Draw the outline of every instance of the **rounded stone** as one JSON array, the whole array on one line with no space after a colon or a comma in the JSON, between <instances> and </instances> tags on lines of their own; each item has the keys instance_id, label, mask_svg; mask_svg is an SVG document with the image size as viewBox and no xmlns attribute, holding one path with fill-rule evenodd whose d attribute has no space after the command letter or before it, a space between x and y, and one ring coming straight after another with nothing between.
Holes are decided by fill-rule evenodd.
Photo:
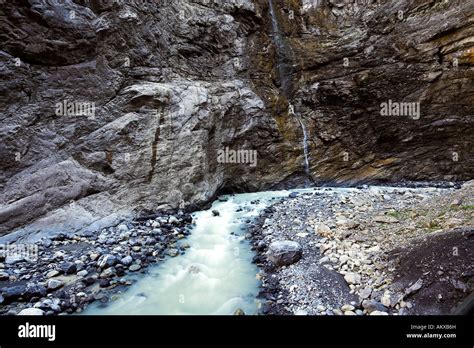
<instances>
[{"instance_id":1,"label":"rounded stone","mask_svg":"<svg viewBox=\"0 0 474 348\"><path fill-rule=\"evenodd\" d=\"M287 266L295 263L301 259L302 255L302 249L300 244L296 242L292 241L284 240L286 241L279 241L271 243L267 255L268 259L277 266Z\"/></svg>"}]
</instances>

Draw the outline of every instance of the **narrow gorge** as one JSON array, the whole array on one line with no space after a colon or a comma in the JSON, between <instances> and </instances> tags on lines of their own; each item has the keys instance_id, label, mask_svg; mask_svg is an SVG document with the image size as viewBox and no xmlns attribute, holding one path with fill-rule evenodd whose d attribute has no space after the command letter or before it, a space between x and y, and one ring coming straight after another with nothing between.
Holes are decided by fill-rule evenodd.
<instances>
[{"instance_id":1,"label":"narrow gorge","mask_svg":"<svg viewBox=\"0 0 474 348\"><path fill-rule=\"evenodd\" d=\"M458 0L286 0L182 0L164 1L130 0L13 0L0 3L0 315L32 314L185 314L386 315L463 314L472 310L474 250L473 214L474 2Z\"/></svg>"}]
</instances>

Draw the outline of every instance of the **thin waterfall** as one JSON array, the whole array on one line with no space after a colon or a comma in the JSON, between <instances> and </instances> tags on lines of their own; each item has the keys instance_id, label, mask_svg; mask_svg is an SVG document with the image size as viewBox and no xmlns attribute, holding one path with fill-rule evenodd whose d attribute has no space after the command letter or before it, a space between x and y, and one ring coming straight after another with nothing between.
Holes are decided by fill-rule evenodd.
<instances>
[{"instance_id":1,"label":"thin waterfall","mask_svg":"<svg viewBox=\"0 0 474 348\"><path fill-rule=\"evenodd\" d=\"M305 160L304 163L305 172L308 176L310 174L309 165L309 160L308 143L308 139L306 127L302 121L301 117L297 116L294 111L294 107L291 103L289 106L289 113L295 115L300 125L303 132L303 147Z\"/></svg>"},{"instance_id":2,"label":"thin waterfall","mask_svg":"<svg viewBox=\"0 0 474 348\"><path fill-rule=\"evenodd\" d=\"M285 97L290 101L291 87L291 77L293 70L290 47L287 47L280 29L273 2L273 0L269 0L269 10L271 18L272 28L272 38L276 48L277 56L277 62L280 84L280 88ZM290 103L288 107L290 115L294 115L297 119L303 133L303 147L305 160L304 163L305 172L308 176L310 172L309 160L308 141L307 130L300 116L295 114L293 105Z\"/></svg>"}]
</instances>

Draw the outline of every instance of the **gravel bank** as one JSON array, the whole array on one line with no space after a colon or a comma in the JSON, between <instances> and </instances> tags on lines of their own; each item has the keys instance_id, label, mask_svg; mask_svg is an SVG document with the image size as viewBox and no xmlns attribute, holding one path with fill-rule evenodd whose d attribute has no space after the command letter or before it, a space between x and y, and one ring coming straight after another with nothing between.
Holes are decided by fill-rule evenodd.
<instances>
[{"instance_id":1,"label":"gravel bank","mask_svg":"<svg viewBox=\"0 0 474 348\"><path fill-rule=\"evenodd\" d=\"M188 246L184 239L189 234L192 223L191 215L180 212L175 214L159 213L152 217L142 218L104 229L100 233L92 234L67 235L62 234L50 239L44 238L32 246L37 247L38 257L32 260L10 254L5 246L0 253L0 314L6 315L27 314L31 312L51 315L81 313L90 302L99 301L104 304L114 300L114 293L124 290L133 283L133 274L146 272L147 267L168 257L175 257L185 252Z\"/></svg>"},{"instance_id":2,"label":"gravel bank","mask_svg":"<svg viewBox=\"0 0 474 348\"><path fill-rule=\"evenodd\" d=\"M260 295L263 301L262 314L340 315L364 315L449 314L473 289L474 240L473 235L473 182L468 182L460 189L367 187L342 191L333 188L317 189L313 192L295 194L265 210L250 230L249 236L257 253L254 261L261 267L262 289ZM278 241L291 241L299 243L302 251L302 258L290 265L278 267L269 259L269 246ZM440 251L447 239L450 245Z\"/></svg>"}]
</instances>

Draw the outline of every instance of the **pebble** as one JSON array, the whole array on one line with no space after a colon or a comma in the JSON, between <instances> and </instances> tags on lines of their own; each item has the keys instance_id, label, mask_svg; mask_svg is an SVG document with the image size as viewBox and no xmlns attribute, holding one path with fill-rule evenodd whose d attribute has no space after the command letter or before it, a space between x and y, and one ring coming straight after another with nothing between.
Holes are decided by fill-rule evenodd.
<instances>
[{"instance_id":1,"label":"pebble","mask_svg":"<svg viewBox=\"0 0 474 348\"><path fill-rule=\"evenodd\" d=\"M38 308L28 308L21 310L18 314L18 315L27 316L40 316L44 315L44 311Z\"/></svg>"},{"instance_id":2,"label":"pebble","mask_svg":"<svg viewBox=\"0 0 474 348\"><path fill-rule=\"evenodd\" d=\"M47 291L46 287L40 284L30 283L29 283L26 288L25 293L24 291L24 296L29 299L33 297L41 297L45 296Z\"/></svg>"},{"instance_id":3,"label":"pebble","mask_svg":"<svg viewBox=\"0 0 474 348\"><path fill-rule=\"evenodd\" d=\"M2 272L4 271L0 272L0 281L10 280L9 279L9 274L6 272Z\"/></svg>"},{"instance_id":4,"label":"pebble","mask_svg":"<svg viewBox=\"0 0 474 348\"><path fill-rule=\"evenodd\" d=\"M362 307L369 313L373 312L374 311L385 311L386 309L387 308L380 303L374 300L364 300L362 303Z\"/></svg>"},{"instance_id":5,"label":"pebble","mask_svg":"<svg viewBox=\"0 0 474 348\"><path fill-rule=\"evenodd\" d=\"M177 250L179 249L171 248L173 249L168 249L166 252L167 255L172 257L176 257L177 256L179 251Z\"/></svg>"},{"instance_id":6,"label":"pebble","mask_svg":"<svg viewBox=\"0 0 474 348\"><path fill-rule=\"evenodd\" d=\"M239 308L235 310L234 315L245 315L245 312L241 309Z\"/></svg>"},{"instance_id":7,"label":"pebble","mask_svg":"<svg viewBox=\"0 0 474 348\"><path fill-rule=\"evenodd\" d=\"M373 316L373 315L376 316L387 316L388 314L387 312L379 311L376 310L376 311L371 312L370 315Z\"/></svg>"},{"instance_id":8,"label":"pebble","mask_svg":"<svg viewBox=\"0 0 474 348\"><path fill-rule=\"evenodd\" d=\"M321 264L329 263L330 262L330 258L327 256L325 256L323 257L319 260L320 265Z\"/></svg>"},{"instance_id":9,"label":"pebble","mask_svg":"<svg viewBox=\"0 0 474 348\"><path fill-rule=\"evenodd\" d=\"M308 312L305 310L299 309L295 311L294 314L295 315L300 316L304 316L308 315Z\"/></svg>"},{"instance_id":10,"label":"pebble","mask_svg":"<svg viewBox=\"0 0 474 348\"><path fill-rule=\"evenodd\" d=\"M91 276L87 276L82 279L82 282L87 286L94 284L97 279L96 277Z\"/></svg>"},{"instance_id":11,"label":"pebble","mask_svg":"<svg viewBox=\"0 0 474 348\"><path fill-rule=\"evenodd\" d=\"M343 305L341 308L342 311L344 312L348 311L352 311L356 308L352 305L346 304L347 305Z\"/></svg>"},{"instance_id":12,"label":"pebble","mask_svg":"<svg viewBox=\"0 0 474 348\"><path fill-rule=\"evenodd\" d=\"M5 300L14 300L22 296L26 290L26 286L24 285L18 285L9 287L2 289L2 295Z\"/></svg>"},{"instance_id":13,"label":"pebble","mask_svg":"<svg viewBox=\"0 0 474 348\"><path fill-rule=\"evenodd\" d=\"M345 281L349 284L359 284L361 281L361 277L359 274L352 272L348 272L350 273L346 273L344 276Z\"/></svg>"},{"instance_id":14,"label":"pebble","mask_svg":"<svg viewBox=\"0 0 474 348\"><path fill-rule=\"evenodd\" d=\"M421 289L422 285L423 285L423 281L422 279L418 279L418 280L405 290L405 295L408 295Z\"/></svg>"},{"instance_id":15,"label":"pebble","mask_svg":"<svg viewBox=\"0 0 474 348\"><path fill-rule=\"evenodd\" d=\"M270 261L274 264L279 267L283 266L287 266L299 261L302 256L302 248L300 244L296 242L287 240L283 240L281 241L277 241L270 244L268 249L267 256Z\"/></svg>"},{"instance_id":16,"label":"pebble","mask_svg":"<svg viewBox=\"0 0 474 348\"><path fill-rule=\"evenodd\" d=\"M349 260L350 260L350 257L346 255L342 255L339 259L340 264L344 264L345 263Z\"/></svg>"},{"instance_id":17,"label":"pebble","mask_svg":"<svg viewBox=\"0 0 474 348\"><path fill-rule=\"evenodd\" d=\"M132 264L129 268L130 271L133 272L137 271L141 269L141 266L137 264Z\"/></svg>"},{"instance_id":18,"label":"pebble","mask_svg":"<svg viewBox=\"0 0 474 348\"><path fill-rule=\"evenodd\" d=\"M316 234L321 235L319 236L325 237L327 238L332 236L333 234L333 233L329 227L327 225L323 224L319 224L316 228Z\"/></svg>"},{"instance_id":19,"label":"pebble","mask_svg":"<svg viewBox=\"0 0 474 348\"><path fill-rule=\"evenodd\" d=\"M87 270L82 270L78 272L77 275L77 276L82 277L83 277L87 276L88 272Z\"/></svg>"},{"instance_id":20,"label":"pebble","mask_svg":"<svg viewBox=\"0 0 474 348\"><path fill-rule=\"evenodd\" d=\"M344 218L340 218L336 220L336 225L347 229L353 229L357 228L360 224L357 222L353 220Z\"/></svg>"},{"instance_id":21,"label":"pebble","mask_svg":"<svg viewBox=\"0 0 474 348\"><path fill-rule=\"evenodd\" d=\"M128 231L128 227L124 224L119 224L117 227L118 232L123 233Z\"/></svg>"},{"instance_id":22,"label":"pebble","mask_svg":"<svg viewBox=\"0 0 474 348\"><path fill-rule=\"evenodd\" d=\"M107 268L113 266L118 262L117 258L113 255L108 254L106 255L102 255L99 259L97 263L97 265L101 268Z\"/></svg>"},{"instance_id":23,"label":"pebble","mask_svg":"<svg viewBox=\"0 0 474 348\"><path fill-rule=\"evenodd\" d=\"M359 291L359 295L361 299L365 299L369 298L372 292L372 289L368 288L364 288Z\"/></svg>"},{"instance_id":24,"label":"pebble","mask_svg":"<svg viewBox=\"0 0 474 348\"><path fill-rule=\"evenodd\" d=\"M179 222L179 220L174 216L170 216L168 220L168 223L171 224L178 224Z\"/></svg>"},{"instance_id":25,"label":"pebble","mask_svg":"<svg viewBox=\"0 0 474 348\"><path fill-rule=\"evenodd\" d=\"M54 290L58 289L63 286L64 286L64 282L60 280L54 279L49 279L47 283L47 288L50 290Z\"/></svg>"},{"instance_id":26,"label":"pebble","mask_svg":"<svg viewBox=\"0 0 474 348\"><path fill-rule=\"evenodd\" d=\"M117 273L115 268L114 267L110 267L106 269L100 274L100 278L104 279L106 278L110 278L116 276Z\"/></svg>"},{"instance_id":27,"label":"pebble","mask_svg":"<svg viewBox=\"0 0 474 348\"><path fill-rule=\"evenodd\" d=\"M399 220L392 216L386 215L379 215L381 216L376 216L374 219L375 222L380 223L387 223L385 224L398 223L399 221Z\"/></svg>"},{"instance_id":28,"label":"pebble","mask_svg":"<svg viewBox=\"0 0 474 348\"><path fill-rule=\"evenodd\" d=\"M122 258L120 262L125 266L130 266L132 264L133 260L133 258L129 255L127 256L123 258Z\"/></svg>"},{"instance_id":29,"label":"pebble","mask_svg":"<svg viewBox=\"0 0 474 348\"><path fill-rule=\"evenodd\" d=\"M40 308L41 309L45 310L49 309L55 312L59 312L61 310L60 305L60 301L58 298L50 299L52 298L42 301L39 306Z\"/></svg>"},{"instance_id":30,"label":"pebble","mask_svg":"<svg viewBox=\"0 0 474 348\"><path fill-rule=\"evenodd\" d=\"M68 262L64 262L59 265L59 269L65 274L67 275L71 274L76 273L77 269L77 267L75 263Z\"/></svg>"},{"instance_id":31,"label":"pebble","mask_svg":"<svg viewBox=\"0 0 474 348\"><path fill-rule=\"evenodd\" d=\"M386 291L383 295L381 299L381 302L384 306L389 307L391 306L391 299L390 292Z\"/></svg>"},{"instance_id":32,"label":"pebble","mask_svg":"<svg viewBox=\"0 0 474 348\"><path fill-rule=\"evenodd\" d=\"M7 255L6 259L5 257L5 262L7 265L11 265L25 260L26 259L22 256L18 254L19 255L16 254L12 255Z\"/></svg>"},{"instance_id":33,"label":"pebble","mask_svg":"<svg viewBox=\"0 0 474 348\"><path fill-rule=\"evenodd\" d=\"M50 248L52 245L52 241L50 239L46 239L41 242L42 246L46 248Z\"/></svg>"},{"instance_id":34,"label":"pebble","mask_svg":"<svg viewBox=\"0 0 474 348\"><path fill-rule=\"evenodd\" d=\"M64 251L58 250L60 251L56 251L53 256L54 259L63 259L65 255Z\"/></svg>"},{"instance_id":35,"label":"pebble","mask_svg":"<svg viewBox=\"0 0 474 348\"><path fill-rule=\"evenodd\" d=\"M321 312L325 311L326 309L326 307L322 305L318 305L317 308L318 311Z\"/></svg>"}]
</instances>

